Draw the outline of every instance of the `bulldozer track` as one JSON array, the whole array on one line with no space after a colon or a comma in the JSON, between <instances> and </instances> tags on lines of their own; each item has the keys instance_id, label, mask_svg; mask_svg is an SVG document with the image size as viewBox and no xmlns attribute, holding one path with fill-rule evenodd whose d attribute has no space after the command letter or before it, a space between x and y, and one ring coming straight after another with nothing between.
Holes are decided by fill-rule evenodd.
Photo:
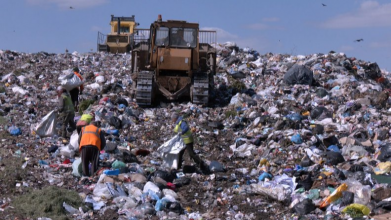
<instances>
[{"instance_id":1,"label":"bulldozer track","mask_svg":"<svg viewBox=\"0 0 391 220\"><path fill-rule=\"evenodd\" d=\"M201 75L197 76L194 76L194 81L192 89L192 102L196 104L208 104L209 100L209 77L206 75Z\"/></svg>"},{"instance_id":2,"label":"bulldozer track","mask_svg":"<svg viewBox=\"0 0 391 220\"><path fill-rule=\"evenodd\" d=\"M138 75L136 93L136 101L138 105L147 106L152 105L153 101L153 74L152 74L148 72L140 72Z\"/></svg>"}]
</instances>

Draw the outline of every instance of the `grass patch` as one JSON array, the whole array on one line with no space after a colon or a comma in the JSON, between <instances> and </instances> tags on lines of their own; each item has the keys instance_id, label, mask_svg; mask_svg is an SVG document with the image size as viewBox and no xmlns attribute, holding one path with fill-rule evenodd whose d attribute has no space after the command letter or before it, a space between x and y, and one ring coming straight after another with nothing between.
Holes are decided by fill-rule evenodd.
<instances>
[{"instance_id":1,"label":"grass patch","mask_svg":"<svg viewBox=\"0 0 391 220\"><path fill-rule=\"evenodd\" d=\"M27 171L21 168L24 162L22 158L20 158L9 156L5 157L3 157L10 153L5 151L5 152L1 151L1 155L0 155L2 158L0 162L1 167L0 178L0 185L1 191L0 189L1 194L3 194L14 193L16 189L16 183L21 182L27 177Z\"/></svg>"},{"instance_id":2,"label":"grass patch","mask_svg":"<svg viewBox=\"0 0 391 220\"><path fill-rule=\"evenodd\" d=\"M16 69L12 72L17 76L23 75L21 74L25 72L23 69Z\"/></svg>"},{"instance_id":3,"label":"grass patch","mask_svg":"<svg viewBox=\"0 0 391 220\"><path fill-rule=\"evenodd\" d=\"M35 190L31 192L16 198L12 201L12 206L14 206L16 213L25 217L33 218L44 217L48 217L54 219L62 220L66 220L71 219L66 216L66 212L63 206L63 201L77 209L82 205L81 199L77 192L60 188L55 186L50 186L39 190Z\"/></svg>"},{"instance_id":4,"label":"grass patch","mask_svg":"<svg viewBox=\"0 0 391 220\"><path fill-rule=\"evenodd\" d=\"M240 91L247 88L245 84L239 80L235 79L231 76L228 76L228 80L230 85L229 87L237 89L239 91Z\"/></svg>"},{"instance_id":5,"label":"grass patch","mask_svg":"<svg viewBox=\"0 0 391 220\"><path fill-rule=\"evenodd\" d=\"M355 209L357 208L351 208L349 206L345 212L345 214L347 214L352 218L360 218L364 216L364 215L361 210Z\"/></svg>"},{"instance_id":6,"label":"grass patch","mask_svg":"<svg viewBox=\"0 0 391 220\"><path fill-rule=\"evenodd\" d=\"M7 123L7 121L5 117L1 116L0 117L0 125L3 125Z\"/></svg>"},{"instance_id":7,"label":"grass patch","mask_svg":"<svg viewBox=\"0 0 391 220\"><path fill-rule=\"evenodd\" d=\"M226 109L228 110L224 112L226 120L228 118L237 116L237 111L234 109Z\"/></svg>"}]
</instances>

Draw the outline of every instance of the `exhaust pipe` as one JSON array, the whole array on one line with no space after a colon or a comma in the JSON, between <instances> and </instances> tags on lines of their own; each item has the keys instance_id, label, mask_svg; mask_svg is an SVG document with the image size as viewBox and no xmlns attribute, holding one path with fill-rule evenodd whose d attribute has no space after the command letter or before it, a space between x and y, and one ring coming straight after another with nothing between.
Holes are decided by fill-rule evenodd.
<instances>
[{"instance_id":1,"label":"exhaust pipe","mask_svg":"<svg viewBox=\"0 0 391 220\"><path fill-rule=\"evenodd\" d=\"M118 25L117 30L117 34L120 35L120 19L118 16L117 21Z\"/></svg>"},{"instance_id":2,"label":"exhaust pipe","mask_svg":"<svg viewBox=\"0 0 391 220\"><path fill-rule=\"evenodd\" d=\"M160 13L158 16L158 17L157 21L160 22L162 22L162 17Z\"/></svg>"}]
</instances>

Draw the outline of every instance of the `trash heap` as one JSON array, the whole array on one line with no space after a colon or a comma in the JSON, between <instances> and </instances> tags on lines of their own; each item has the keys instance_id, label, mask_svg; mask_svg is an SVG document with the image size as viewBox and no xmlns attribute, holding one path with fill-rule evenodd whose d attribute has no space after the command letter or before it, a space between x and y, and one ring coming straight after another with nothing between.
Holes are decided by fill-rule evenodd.
<instances>
[{"instance_id":1,"label":"trash heap","mask_svg":"<svg viewBox=\"0 0 391 220\"><path fill-rule=\"evenodd\" d=\"M290 55L268 53L263 55L249 48L239 48L233 41L222 44L216 44L218 70L216 74L213 106L204 107L187 102L161 102L154 108L140 108L132 98L131 56L102 53L51 54L43 52L31 54L12 51L0 51L0 71L2 75L0 90L0 130L2 146L0 150L0 209L6 218L21 217L25 218L54 219L61 213L66 218L83 219L297 219L304 216L308 219L346 219L360 217L379 219L391 216L391 145L390 73L380 69L377 64L364 61L332 51L326 54ZM107 140L107 145L100 155L99 171L91 178L82 178L76 131L70 134L68 140L56 136L56 124L47 127L42 131L41 121L54 109L57 101L55 91L61 80L74 66L78 66L85 79L85 88L75 120L87 113L94 112L96 121L100 121ZM195 138L195 152L208 163L212 174L206 176L185 156L183 170L174 169L177 156L167 144L174 135L170 117L175 112L185 117L191 127ZM56 200L60 208L40 208L41 203L32 205L37 209L28 209L28 200L54 187L77 192L79 198L57 198L65 193L51 193L41 195L58 195Z\"/></svg>"}]
</instances>

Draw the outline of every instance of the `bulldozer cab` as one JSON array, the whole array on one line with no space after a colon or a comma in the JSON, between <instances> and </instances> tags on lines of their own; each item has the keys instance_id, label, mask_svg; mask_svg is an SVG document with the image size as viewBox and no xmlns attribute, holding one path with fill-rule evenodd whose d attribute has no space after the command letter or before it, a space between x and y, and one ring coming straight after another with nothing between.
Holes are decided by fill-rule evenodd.
<instances>
[{"instance_id":1,"label":"bulldozer cab","mask_svg":"<svg viewBox=\"0 0 391 220\"><path fill-rule=\"evenodd\" d=\"M155 46L160 46L176 47L181 48L196 48L197 44L197 42L198 30L193 28L171 27L173 28L163 27L158 27L156 30Z\"/></svg>"},{"instance_id":2,"label":"bulldozer cab","mask_svg":"<svg viewBox=\"0 0 391 220\"><path fill-rule=\"evenodd\" d=\"M151 24L150 33L151 31L151 48L149 51L149 58L150 66L154 69L156 69L157 76L181 76L192 77L193 71L197 69L199 61L198 56L199 52L198 41L199 24L195 23L190 23L183 21L171 20L163 21L159 20Z\"/></svg>"}]
</instances>

